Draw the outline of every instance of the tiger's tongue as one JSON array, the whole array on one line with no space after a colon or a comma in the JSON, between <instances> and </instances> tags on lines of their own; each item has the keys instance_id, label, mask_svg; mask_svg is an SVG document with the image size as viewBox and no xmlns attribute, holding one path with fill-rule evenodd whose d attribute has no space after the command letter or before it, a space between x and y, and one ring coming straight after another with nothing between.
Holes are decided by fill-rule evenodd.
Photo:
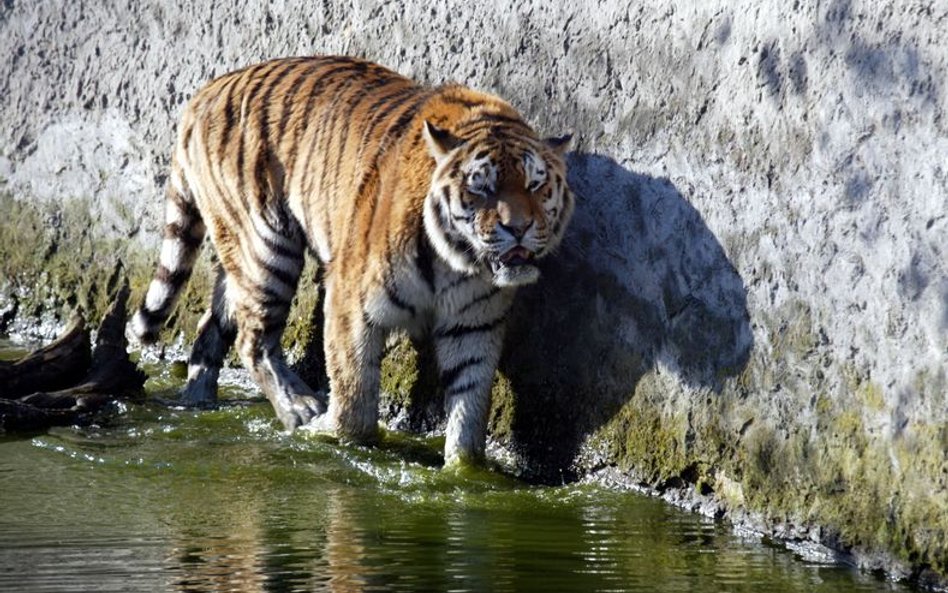
<instances>
[{"instance_id":1,"label":"tiger's tongue","mask_svg":"<svg viewBox=\"0 0 948 593\"><path fill-rule=\"evenodd\" d=\"M531 251L522 246L516 246L501 255L500 259L502 263L506 264L511 263L524 263L532 258L533 254Z\"/></svg>"}]
</instances>

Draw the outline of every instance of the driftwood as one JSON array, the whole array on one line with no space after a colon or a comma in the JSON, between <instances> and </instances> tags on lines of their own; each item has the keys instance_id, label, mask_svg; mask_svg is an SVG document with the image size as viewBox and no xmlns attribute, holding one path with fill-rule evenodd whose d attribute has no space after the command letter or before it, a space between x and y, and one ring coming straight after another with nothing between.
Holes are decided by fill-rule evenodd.
<instances>
[{"instance_id":1,"label":"driftwood","mask_svg":"<svg viewBox=\"0 0 948 593\"><path fill-rule=\"evenodd\" d=\"M61 336L49 345L34 352L15 362L0 362L0 397L7 399L15 399L22 396L40 391L50 391L62 389L74 384L83 378L88 371L91 361L91 350L89 333L85 327L85 321L81 315L75 314Z\"/></svg>"},{"instance_id":2,"label":"driftwood","mask_svg":"<svg viewBox=\"0 0 948 593\"><path fill-rule=\"evenodd\" d=\"M18 361L0 366L0 431L10 432L39 430L50 426L82 423L114 401L140 394L146 377L128 358L124 330L129 289L126 283L120 290L98 329L96 346L90 357L89 333L84 328L84 321L77 315L62 336L50 345L29 355Z\"/></svg>"}]
</instances>

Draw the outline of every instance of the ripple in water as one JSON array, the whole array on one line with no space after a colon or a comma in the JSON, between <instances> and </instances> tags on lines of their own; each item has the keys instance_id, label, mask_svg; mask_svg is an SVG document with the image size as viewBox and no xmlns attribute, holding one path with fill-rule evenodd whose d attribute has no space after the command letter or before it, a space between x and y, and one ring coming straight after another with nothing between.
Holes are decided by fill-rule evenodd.
<instances>
[{"instance_id":1,"label":"ripple in water","mask_svg":"<svg viewBox=\"0 0 948 593\"><path fill-rule=\"evenodd\" d=\"M0 440L0 489L4 501L0 524L0 591L129 591L136 590L227 591L820 591L904 591L908 589L842 568L801 561L788 551L736 534L706 518L677 511L656 499L589 486L534 487L496 471L451 472L440 469L440 441L389 433L378 448L341 447L330 439L304 434L287 435L280 430L265 403L200 412L131 405L105 427L56 429L37 438Z\"/></svg>"}]
</instances>

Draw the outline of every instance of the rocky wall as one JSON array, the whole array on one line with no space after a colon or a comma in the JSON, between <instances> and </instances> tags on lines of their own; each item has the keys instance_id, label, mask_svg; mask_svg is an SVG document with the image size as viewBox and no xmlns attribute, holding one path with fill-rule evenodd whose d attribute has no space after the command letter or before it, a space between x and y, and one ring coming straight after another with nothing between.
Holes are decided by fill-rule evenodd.
<instances>
[{"instance_id":1,"label":"rocky wall","mask_svg":"<svg viewBox=\"0 0 948 593\"><path fill-rule=\"evenodd\" d=\"M207 78L273 56L336 53L362 55L429 83L454 79L508 97L543 133L575 132L569 177L580 204L558 258L546 262L542 282L521 295L495 392L493 435L513 448L527 473L548 481L588 475L617 476L794 541L825 545L832 556L933 582L948 576L948 217L948 48L948 7L942 2L846 0L659 2L449 2L338 1L226 2L219 0L30 2L6 0L0 4L0 178L3 182L0 256L7 313L17 293L22 319L41 315L44 299L81 301L97 274L121 257L140 290L158 233L162 187L176 120L187 99ZM389 391L409 392L413 371L397 361L415 359L401 351L387 369ZM179 328L191 327L200 296L185 300ZM194 295L207 291L199 278Z\"/></svg>"}]
</instances>

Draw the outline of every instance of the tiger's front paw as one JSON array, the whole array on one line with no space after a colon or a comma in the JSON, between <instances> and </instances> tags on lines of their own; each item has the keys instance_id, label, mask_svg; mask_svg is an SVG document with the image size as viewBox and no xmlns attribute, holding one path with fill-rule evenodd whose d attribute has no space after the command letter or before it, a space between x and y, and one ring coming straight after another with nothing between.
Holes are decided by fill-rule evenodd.
<instances>
[{"instance_id":1,"label":"tiger's front paw","mask_svg":"<svg viewBox=\"0 0 948 593\"><path fill-rule=\"evenodd\" d=\"M290 396L284 405L280 406L275 410L286 430L291 432L300 427L308 424L321 416L325 416L328 408L326 400L318 395L298 395Z\"/></svg>"},{"instance_id":2,"label":"tiger's front paw","mask_svg":"<svg viewBox=\"0 0 948 593\"><path fill-rule=\"evenodd\" d=\"M188 379L187 383L180 393L178 403L188 408L209 409L214 408L217 402L218 370L199 367Z\"/></svg>"}]
</instances>

